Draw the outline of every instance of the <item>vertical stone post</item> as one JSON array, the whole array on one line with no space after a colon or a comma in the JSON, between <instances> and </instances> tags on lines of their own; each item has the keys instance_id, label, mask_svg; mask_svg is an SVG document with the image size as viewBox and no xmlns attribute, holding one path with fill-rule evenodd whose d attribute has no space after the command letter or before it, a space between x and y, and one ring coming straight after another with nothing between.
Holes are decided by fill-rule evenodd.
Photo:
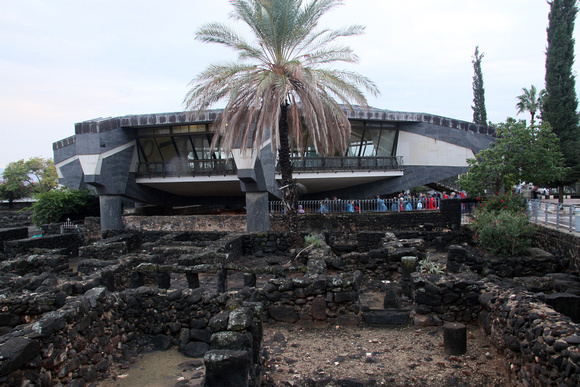
<instances>
[{"instance_id":1,"label":"vertical stone post","mask_svg":"<svg viewBox=\"0 0 580 387\"><path fill-rule=\"evenodd\" d=\"M246 192L246 213L247 231L253 232L254 231L269 231L270 227L268 200L268 192Z\"/></svg>"},{"instance_id":2,"label":"vertical stone post","mask_svg":"<svg viewBox=\"0 0 580 387\"><path fill-rule=\"evenodd\" d=\"M121 196L115 195L102 195L99 197L100 203L100 213L101 233L102 236L106 230L123 230L124 228L122 217L122 205Z\"/></svg>"},{"instance_id":3,"label":"vertical stone post","mask_svg":"<svg viewBox=\"0 0 580 387\"><path fill-rule=\"evenodd\" d=\"M401 283L403 294L412 300L413 298L413 289L411 279L411 275L415 270L417 263L417 257L413 256L405 256L401 258L401 271L402 275L401 279Z\"/></svg>"},{"instance_id":4,"label":"vertical stone post","mask_svg":"<svg viewBox=\"0 0 580 387\"><path fill-rule=\"evenodd\" d=\"M244 287L256 287L256 274L252 273L244 273L243 280L244 278Z\"/></svg>"},{"instance_id":5,"label":"vertical stone post","mask_svg":"<svg viewBox=\"0 0 580 387\"><path fill-rule=\"evenodd\" d=\"M171 278L170 273L164 272L158 272L156 275L157 284L160 289L169 289L171 284Z\"/></svg>"},{"instance_id":6,"label":"vertical stone post","mask_svg":"<svg viewBox=\"0 0 580 387\"><path fill-rule=\"evenodd\" d=\"M144 274L137 271L133 271L131 274L130 287L133 288L137 288L143 286L144 286Z\"/></svg>"},{"instance_id":7,"label":"vertical stone post","mask_svg":"<svg viewBox=\"0 0 580 387\"><path fill-rule=\"evenodd\" d=\"M467 353L467 346L466 327L464 324L456 323L446 323L443 328L444 334L444 349L446 354L451 355L461 355Z\"/></svg>"},{"instance_id":8,"label":"vertical stone post","mask_svg":"<svg viewBox=\"0 0 580 387\"><path fill-rule=\"evenodd\" d=\"M187 274L186 272L186 278L190 289L196 289L200 287L200 285L198 273L192 273L188 272Z\"/></svg>"},{"instance_id":9,"label":"vertical stone post","mask_svg":"<svg viewBox=\"0 0 580 387\"><path fill-rule=\"evenodd\" d=\"M225 293L227 290L227 270L225 269L219 269L217 272L217 293Z\"/></svg>"}]
</instances>

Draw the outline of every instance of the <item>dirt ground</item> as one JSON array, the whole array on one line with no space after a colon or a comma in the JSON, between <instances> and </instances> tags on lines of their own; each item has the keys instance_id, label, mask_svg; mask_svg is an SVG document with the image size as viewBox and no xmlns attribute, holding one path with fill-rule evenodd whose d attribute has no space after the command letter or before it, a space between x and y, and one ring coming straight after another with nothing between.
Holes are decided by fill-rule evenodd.
<instances>
[{"instance_id":1,"label":"dirt ground","mask_svg":"<svg viewBox=\"0 0 580 387\"><path fill-rule=\"evenodd\" d=\"M305 329L292 326L268 325L265 332L264 345L270 357L267 363L266 379L271 381L277 386L304 385L296 382L308 379L318 380L330 377L334 380L352 378L368 382L374 381L375 385L448 386L511 386L509 376L503 365L503 356L498 353L478 327L468 327L467 354L460 356L449 356L444 353L442 327L430 327L418 329L411 326L399 327L334 327L323 329Z\"/></svg>"},{"instance_id":2,"label":"dirt ground","mask_svg":"<svg viewBox=\"0 0 580 387\"><path fill-rule=\"evenodd\" d=\"M496 351L478 327L468 325L467 354L459 356L449 356L444 353L442 327L430 327L418 329L411 326L397 327L352 327L302 328L290 325L266 324L263 348L267 354L264 381L268 386L298 386L313 385L336 386L336 381L349 378L364 382L369 386L467 386L471 387L512 386L509 377L503 365L503 356ZM128 369L113 371L111 378L102 382L98 386L123 387L139 385L153 387L201 386L203 382L203 359L188 359L174 349L161 353L152 353L139 357L134 365Z\"/></svg>"}]
</instances>

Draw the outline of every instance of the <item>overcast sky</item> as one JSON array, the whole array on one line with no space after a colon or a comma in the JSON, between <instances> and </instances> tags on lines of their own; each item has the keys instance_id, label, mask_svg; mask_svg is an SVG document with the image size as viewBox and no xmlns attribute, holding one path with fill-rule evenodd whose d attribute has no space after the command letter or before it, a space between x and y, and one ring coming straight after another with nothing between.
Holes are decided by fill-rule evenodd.
<instances>
[{"instance_id":1,"label":"overcast sky","mask_svg":"<svg viewBox=\"0 0 580 387\"><path fill-rule=\"evenodd\" d=\"M210 64L236 58L230 49L194 41L195 31L206 22L223 21L243 32L242 24L228 19L231 8L228 0L0 0L0 169L10 162L35 156L52 157L52 142L74 135L74 123L100 117L180 111L184 109L183 100L189 81ZM516 114L516 96L522 94L522 88L534 84L540 89L544 87L545 55L549 5L542 0L345 0L345 4L322 17L321 26L338 27L354 24L366 25L366 35L343 40L360 56L360 63L353 69L373 80L381 90L381 96L368 98L371 106L393 110L430 113L472 122L472 58L476 44L485 55L482 63L488 119L496 123Z\"/></svg>"}]
</instances>

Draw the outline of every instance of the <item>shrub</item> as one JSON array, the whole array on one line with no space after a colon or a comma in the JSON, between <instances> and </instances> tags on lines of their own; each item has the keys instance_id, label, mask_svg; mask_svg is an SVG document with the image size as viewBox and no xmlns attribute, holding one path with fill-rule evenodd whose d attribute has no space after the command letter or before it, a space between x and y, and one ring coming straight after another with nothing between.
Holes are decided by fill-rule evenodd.
<instances>
[{"instance_id":1,"label":"shrub","mask_svg":"<svg viewBox=\"0 0 580 387\"><path fill-rule=\"evenodd\" d=\"M81 220L88 216L99 216L99 197L87 189L73 190L66 188L59 189L37 194L35 197L37 201L32 206L33 214L32 219L33 223L38 226L49 223L66 221L67 219L74 220Z\"/></svg>"},{"instance_id":2,"label":"shrub","mask_svg":"<svg viewBox=\"0 0 580 387\"><path fill-rule=\"evenodd\" d=\"M523 253L531 244L531 238L535 231L535 227L529 221L526 215L523 211L518 212L505 210L495 211L488 211L484 209L478 209L471 225L475 232L474 241L480 246L490 251L494 254L504 256L518 255Z\"/></svg>"},{"instance_id":3,"label":"shrub","mask_svg":"<svg viewBox=\"0 0 580 387\"><path fill-rule=\"evenodd\" d=\"M486 198L478 207L478 211L493 212L507 211L510 212L521 212L525 210L526 204L522 197L518 195L510 194L504 194Z\"/></svg>"}]
</instances>

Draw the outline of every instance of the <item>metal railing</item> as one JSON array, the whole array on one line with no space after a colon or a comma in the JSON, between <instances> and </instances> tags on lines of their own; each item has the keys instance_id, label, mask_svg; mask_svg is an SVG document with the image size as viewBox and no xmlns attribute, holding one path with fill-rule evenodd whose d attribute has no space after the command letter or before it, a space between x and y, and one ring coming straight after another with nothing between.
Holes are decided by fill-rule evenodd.
<instances>
[{"instance_id":1,"label":"metal railing","mask_svg":"<svg viewBox=\"0 0 580 387\"><path fill-rule=\"evenodd\" d=\"M325 157L317 156L315 157L302 157L304 158L295 157L291 158L292 165L294 171L341 171L364 170L374 170L378 171L391 170L403 170L403 156L387 157Z\"/></svg>"},{"instance_id":2,"label":"metal railing","mask_svg":"<svg viewBox=\"0 0 580 387\"><path fill-rule=\"evenodd\" d=\"M576 205L564 204L535 199L527 201L527 212L530 219L534 223L566 230L580 232L580 206Z\"/></svg>"},{"instance_id":3,"label":"metal railing","mask_svg":"<svg viewBox=\"0 0 580 387\"><path fill-rule=\"evenodd\" d=\"M436 198L431 202L417 198L407 200L393 199L383 199L379 200L375 199L336 200L304 200L298 202L298 213L357 213L380 212L395 212L421 210L437 210L439 207L439 199ZM283 213L285 208L282 201L271 201L269 204L269 213Z\"/></svg>"},{"instance_id":4,"label":"metal railing","mask_svg":"<svg viewBox=\"0 0 580 387\"><path fill-rule=\"evenodd\" d=\"M224 159L217 159L213 160L195 160L189 161L183 160L167 162L140 162L137 166L137 177L156 177L179 176L205 176L228 175L237 175L237 169L233 159L226 160Z\"/></svg>"}]
</instances>

